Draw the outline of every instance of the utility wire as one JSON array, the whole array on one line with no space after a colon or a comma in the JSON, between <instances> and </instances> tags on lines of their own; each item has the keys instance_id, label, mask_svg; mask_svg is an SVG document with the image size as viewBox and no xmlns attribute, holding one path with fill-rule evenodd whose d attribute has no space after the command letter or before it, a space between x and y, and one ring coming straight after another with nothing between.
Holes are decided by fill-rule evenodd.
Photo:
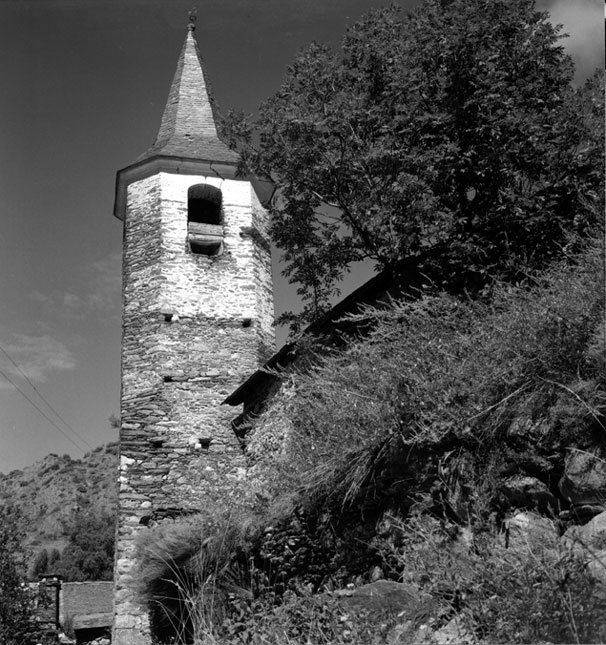
<instances>
[{"instance_id":1,"label":"utility wire","mask_svg":"<svg viewBox=\"0 0 606 645\"><path fill-rule=\"evenodd\" d=\"M40 398L64 425L87 446L92 450L94 449L87 440L83 437L57 412L49 402L41 393L22 370L18 364L14 360L0 344L0 350L8 359L21 375L38 395Z\"/></svg>"},{"instance_id":2,"label":"utility wire","mask_svg":"<svg viewBox=\"0 0 606 645\"><path fill-rule=\"evenodd\" d=\"M79 450L84 452L82 448L75 443L72 438L68 435L34 402L0 369L0 374L34 407L35 407L42 416L50 422L52 426L56 428L59 432Z\"/></svg>"}]
</instances>

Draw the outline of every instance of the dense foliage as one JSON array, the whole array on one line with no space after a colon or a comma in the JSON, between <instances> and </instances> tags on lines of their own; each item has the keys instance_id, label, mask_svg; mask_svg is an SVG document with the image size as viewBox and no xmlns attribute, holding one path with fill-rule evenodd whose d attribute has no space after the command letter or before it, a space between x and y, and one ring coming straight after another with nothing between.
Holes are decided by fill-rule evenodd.
<instances>
[{"instance_id":1,"label":"dense foliage","mask_svg":"<svg viewBox=\"0 0 606 645\"><path fill-rule=\"evenodd\" d=\"M233 142L239 142L247 169L274 182L277 189L271 208L273 241L282 249L286 275L298 285L309 318L325 308L351 262L371 259L381 268L396 268L403 258L417 257L422 266L437 268L437 280L452 289L478 289L495 277L516 280L553 258L571 230L585 231L597 212L587 204L602 200L603 97L597 79L576 93L571 86L572 64L560 43L560 31L528 0L429 0L405 19L395 7L372 13L347 31L340 53L315 43L294 61L280 90L262 106L256 120L231 119L227 126Z\"/></svg>"},{"instance_id":2,"label":"dense foliage","mask_svg":"<svg viewBox=\"0 0 606 645\"><path fill-rule=\"evenodd\" d=\"M60 552L55 548L50 551L43 549L39 551L31 567L30 580L37 581L40 575L48 573L61 575L65 582L78 582L113 579L115 516L102 513L98 514L92 511L86 512L79 511L69 518L66 528L66 535L70 543Z\"/></svg>"},{"instance_id":3,"label":"dense foliage","mask_svg":"<svg viewBox=\"0 0 606 645\"><path fill-rule=\"evenodd\" d=\"M576 259L564 261L548 270L530 286L519 287L501 286L490 303L458 299L446 294L429 294L415 301L398 303L389 309L369 309L356 318L375 323L370 335L327 357L319 358L314 369L290 376L294 384L281 393L252 437L248 451L268 467L272 496L290 490L302 492L311 505L360 503L361 492L376 503L376 489L396 487L392 494L404 501L422 481L409 481L415 449L437 453L463 448L476 457L494 450L501 460L520 452L562 460L568 446L585 448L604 433L606 408L603 319L604 315L603 246L590 247Z\"/></svg>"},{"instance_id":4,"label":"dense foliage","mask_svg":"<svg viewBox=\"0 0 606 645\"><path fill-rule=\"evenodd\" d=\"M79 582L95 580L113 580L115 517L102 513L98 514L81 512L72 517L68 530L69 543L61 553L61 560L55 560L53 573L61 574L64 580L70 582Z\"/></svg>"},{"instance_id":5,"label":"dense foliage","mask_svg":"<svg viewBox=\"0 0 606 645\"><path fill-rule=\"evenodd\" d=\"M30 590L25 581L24 571L25 557L22 545L22 536L18 527L18 509L11 506L5 505L0 507L0 642L4 645L27 645L37 642L39 637L38 630L34 617L34 606L35 594Z\"/></svg>"},{"instance_id":6,"label":"dense foliage","mask_svg":"<svg viewBox=\"0 0 606 645\"><path fill-rule=\"evenodd\" d=\"M406 580L415 583L446 608L458 604L460 625L465 625L467 634L473 633L487 643L579 643L602 642L606 634L606 590L604 585L587 573L586 561L577 554L561 547L555 534L527 535L524 545L509 545L497 534L489 532L474 536L473 549L465 550L452 539L436 519L426 515L414 515L405 522L395 523L400 540L397 547L389 546L391 561L402 570Z\"/></svg>"}]
</instances>

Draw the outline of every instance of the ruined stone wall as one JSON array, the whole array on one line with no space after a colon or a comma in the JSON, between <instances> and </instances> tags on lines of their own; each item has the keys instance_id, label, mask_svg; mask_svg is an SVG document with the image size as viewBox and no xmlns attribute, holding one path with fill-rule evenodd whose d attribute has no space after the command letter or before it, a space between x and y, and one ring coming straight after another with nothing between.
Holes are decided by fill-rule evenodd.
<instances>
[{"instance_id":1,"label":"ruined stone wall","mask_svg":"<svg viewBox=\"0 0 606 645\"><path fill-rule=\"evenodd\" d=\"M268 219L249 182L198 176L161 173L129 185L124 237L120 500L117 551L114 641L119 645L149 643L145 611L133 591L132 571L134 540L143 526L184 511L200 510L216 504L236 505L245 470L240 446L230 426L235 410L219 404L274 352L271 264L267 234ZM187 188L198 183L209 183L223 191L224 246L221 254L215 257L191 254L187 241Z\"/></svg>"}]
</instances>

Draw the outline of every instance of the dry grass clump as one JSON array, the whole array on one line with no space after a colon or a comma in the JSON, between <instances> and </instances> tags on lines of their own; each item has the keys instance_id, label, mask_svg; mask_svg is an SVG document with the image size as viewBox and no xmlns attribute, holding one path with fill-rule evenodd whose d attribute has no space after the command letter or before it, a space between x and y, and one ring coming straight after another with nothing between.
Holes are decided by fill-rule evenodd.
<instances>
[{"instance_id":1,"label":"dry grass clump","mask_svg":"<svg viewBox=\"0 0 606 645\"><path fill-rule=\"evenodd\" d=\"M142 532L137 541L137 568L135 574L140 595L149 604L153 633L159 642L187 643L194 637L201 643L214 643L214 632L224 619L229 598L235 594L248 596L246 576L243 572L240 557L244 540L245 524L226 513L207 516L202 514L166 521Z\"/></svg>"}]
</instances>

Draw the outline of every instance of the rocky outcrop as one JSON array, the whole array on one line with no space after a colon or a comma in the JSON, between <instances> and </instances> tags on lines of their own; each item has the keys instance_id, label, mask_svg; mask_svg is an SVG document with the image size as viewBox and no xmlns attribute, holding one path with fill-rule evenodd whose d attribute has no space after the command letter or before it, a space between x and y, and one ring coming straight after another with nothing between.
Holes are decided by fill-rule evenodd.
<instances>
[{"instance_id":1,"label":"rocky outcrop","mask_svg":"<svg viewBox=\"0 0 606 645\"><path fill-rule=\"evenodd\" d=\"M366 613L371 616L376 615L396 614L407 617L416 621L422 620L424 615L428 615L435 604L430 595L423 592L415 585L400 583L388 580L380 580L355 588L336 591L331 594L345 610Z\"/></svg>"},{"instance_id":2,"label":"rocky outcrop","mask_svg":"<svg viewBox=\"0 0 606 645\"><path fill-rule=\"evenodd\" d=\"M537 547L544 548L554 544L557 537L557 531L554 522L550 519L534 513L528 512L520 512L515 515L505 522L505 529L504 538L506 547L513 550L533 549Z\"/></svg>"},{"instance_id":3,"label":"rocky outcrop","mask_svg":"<svg viewBox=\"0 0 606 645\"><path fill-rule=\"evenodd\" d=\"M439 609L437 601L414 584L383 580L355 588L336 591L326 595L336 600L343 613L342 616L348 619L352 616L363 619L366 623L377 626L377 635L381 624L396 621L384 638L376 641L393 645L464 645L478 642L472 633L464 626L462 621L456 616L442 624L438 619Z\"/></svg>"},{"instance_id":4,"label":"rocky outcrop","mask_svg":"<svg viewBox=\"0 0 606 645\"><path fill-rule=\"evenodd\" d=\"M587 570L592 577L606 586L606 511L604 511L582 526L574 526L568 529L562 538L562 543L574 552L584 557L587 566Z\"/></svg>"},{"instance_id":5,"label":"rocky outcrop","mask_svg":"<svg viewBox=\"0 0 606 645\"><path fill-rule=\"evenodd\" d=\"M569 451L565 461L565 472L559 483L560 493L571 505L570 513L574 517L585 519L592 517L606 510L606 459L589 452L574 449Z\"/></svg>"},{"instance_id":6,"label":"rocky outcrop","mask_svg":"<svg viewBox=\"0 0 606 645\"><path fill-rule=\"evenodd\" d=\"M469 629L464 626L460 618L456 616L443 626L433 631L427 626L422 626L415 635L411 645L474 645L480 642ZM400 641L401 645L405 645L405 641Z\"/></svg>"},{"instance_id":7,"label":"rocky outcrop","mask_svg":"<svg viewBox=\"0 0 606 645\"><path fill-rule=\"evenodd\" d=\"M544 483L535 477L520 475L516 475L505 478L501 486L501 492L510 504L515 507L526 507L544 509L549 507L556 508L557 503L555 498Z\"/></svg>"}]
</instances>

